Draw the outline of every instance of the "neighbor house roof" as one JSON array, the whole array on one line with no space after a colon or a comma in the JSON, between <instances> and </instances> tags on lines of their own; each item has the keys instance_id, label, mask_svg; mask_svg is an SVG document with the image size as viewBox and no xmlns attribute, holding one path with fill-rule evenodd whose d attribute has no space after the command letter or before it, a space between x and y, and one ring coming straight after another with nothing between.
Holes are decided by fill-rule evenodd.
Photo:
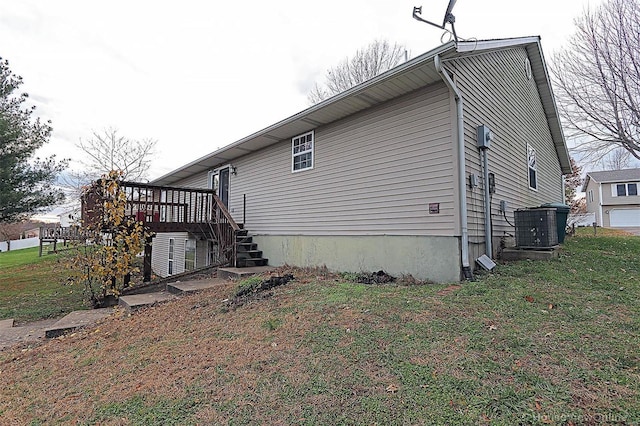
<instances>
[{"instance_id":1,"label":"neighbor house roof","mask_svg":"<svg viewBox=\"0 0 640 426\"><path fill-rule=\"evenodd\" d=\"M623 182L628 181L640 181L640 168L635 168L631 169L626 169L606 171L595 171L587 173L582 189L583 193L585 191L590 180L593 179L595 182L602 183Z\"/></svg>"},{"instance_id":2,"label":"neighbor house roof","mask_svg":"<svg viewBox=\"0 0 640 426\"><path fill-rule=\"evenodd\" d=\"M540 43L539 36L466 42L449 42L404 63L392 69L298 113L213 152L152 181L155 185L169 185L194 174L226 164L237 158L294 136L346 117L363 110L385 102L442 80L434 65L434 59L438 54L444 59L464 56L468 54L521 46L525 47L529 56L533 75L540 94L544 110L563 173L571 173L570 161Z\"/></svg>"}]
</instances>

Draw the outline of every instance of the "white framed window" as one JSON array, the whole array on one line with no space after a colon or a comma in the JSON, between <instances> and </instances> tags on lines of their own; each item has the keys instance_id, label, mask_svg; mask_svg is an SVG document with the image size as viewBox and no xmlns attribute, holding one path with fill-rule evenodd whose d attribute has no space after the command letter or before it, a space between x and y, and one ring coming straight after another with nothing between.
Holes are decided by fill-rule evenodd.
<instances>
[{"instance_id":1,"label":"white framed window","mask_svg":"<svg viewBox=\"0 0 640 426\"><path fill-rule=\"evenodd\" d=\"M314 130L292 138L292 172L296 172L313 168L314 144Z\"/></svg>"},{"instance_id":2,"label":"white framed window","mask_svg":"<svg viewBox=\"0 0 640 426\"><path fill-rule=\"evenodd\" d=\"M529 189L537 190L538 185L537 184L537 166L536 151L531 145L527 144L527 152L528 174Z\"/></svg>"},{"instance_id":3,"label":"white framed window","mask_svg":"<svg viewBox=\"0 0 640 426\"><path fill-rule=\"evenodd\" d=\"M196 239L185 239L185 245L184 262L185 260L184 269L186 271L190 271L195 269L196 265Z\"/></svg>"},{"instance_id":4,"label":"white framed window","mask_svg":"<svg viewBox=\"0 0 640 426\"><path fill-rule=\"evenodd\" d=\"M593 190L591 190L593 189L589 190L588 195L588 202L592 203L594 200Z\"/></svg>"},{"instance_id":5,"label":"white framed window","mask_svg":"<svg viewBox=\"0 0 640 426\"><path fill-rule=\"evenodd\" d=\"M620 183L611 185L612 189L612 197L625 196L638 196L638 183Z\"/></svg>"},{"instance_id":6,"label":"white framed window","mask_svg":"<svg viewBox=\"0 0 640 426\"><path fill-rule=\"evenodd\" d=\"M174 257L175 245L175 241L174 237L169 239L168 254L168 275L172 275L174 272Z\"/></svg>"}]
</instances>

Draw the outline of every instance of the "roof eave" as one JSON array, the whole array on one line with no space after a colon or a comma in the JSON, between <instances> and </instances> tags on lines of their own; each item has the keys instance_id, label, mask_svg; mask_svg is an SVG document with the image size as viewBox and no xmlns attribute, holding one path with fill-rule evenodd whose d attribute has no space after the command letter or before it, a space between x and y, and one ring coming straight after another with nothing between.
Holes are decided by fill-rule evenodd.
<instances>
[{"instance_id":1,"label":"roof eave","mask_svg":"<svg viewBox=\"0 0 640 426\"><path fill-rule=\"evenodd\" d=\"M558 111L556 107L556 102L541 46L540 39L537 37L535 43L528 44L527 49L530 57L540 61L540 68L535 67L532 63L532 68L538 89L541 95L541 99L551 134L563 174L572 174L572 169L569 154Z\"/></svg>"},{"instance_id":2,"label":"roof eave","mask_svg":"<svg viewBox=\"0 0 640 426\"><path fill-rule=\"evenodd\" d=\"M231 150L242 146L251 141L275 131L285 126L305 119L318 111L330 109L342 101L356 96L384 82L431 61L436 56L455 49L456 43L452 41L439 46L365 82L364 82L276 123L193 161L150 182L156 185L162 185L180 180L174 178L188 169L192 169L205 162L216 157L225 158L220 164L237 159L240 155L229 157L223 155ZM380 102L372 102L368 108L387 101L386 99ZM271 144L277 143L280 139L274 140ZM269 145L265 144L261 148Z\"/></svg>"}]
</instances>

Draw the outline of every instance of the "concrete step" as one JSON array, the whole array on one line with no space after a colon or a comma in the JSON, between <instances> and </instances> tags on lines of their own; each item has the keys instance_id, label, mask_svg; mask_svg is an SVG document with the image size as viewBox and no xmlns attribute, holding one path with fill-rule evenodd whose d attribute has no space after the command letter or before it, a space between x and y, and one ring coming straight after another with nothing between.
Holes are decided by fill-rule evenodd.
<instances>
[{"instance_id":1,"label":"concrete step","mask_svg":"<svg viewBox=\"0 0 640 426\"><path fill-rule=\"evenodd\" d=\"M241 229L237 231L236 230L236 235L239 236L244 236L248 235L248 230L246 229Z\"/></svg>"},{"instance_id":2,"label":"concrete step","mask_svg":"<svg viewBox=\"0 0 640 426\"><path fill-rule=\"evenodd\" d=\"M59 320L50 327L45 329L45 337L50 338L57 337L82 327L93 324L99 320L108 316L113 312L113 308L103 308L99 309L74 311Z\"/></svg>"},{"instance_id":3,"label":"concrete step","mask_svg":"<svg viewBox=\"0 0 640 426\"><path fill-rule=\"evenodd\" d=\"M255 267L235 268L230 267L226 268L218 268L218 277L225 279L235 279L233 280L244 279L250 277L250 276L260 274L274 270L275 268L267 266L253 266Z\"/></svg>"},{"instance_id":4,"label":"concrete step","mask_svg":"<svg viewBox=\"0 0 640 426\"><path fill-rule=\"evenodd\" d=\"M186 293L195 292L206 289L226 284L229 281L219 278L213 278L211 279L206 279L194 281L180 282L176 282L167 284L167 291L172 294L182 294Z\"/></svg>"},{"instance_id":5,"label":"concrete step","mask_svg":"<svg viewBox=\"0 0 640 426\"><path fill-rule=\"evenodd\" d=\"M45 329L46 329L54 325L59 319L49 319L34 322L23 325L16 326L5 328L0 328L0 350L18 344L32 343L40 340L45 337Z\"/></svg>"},{"instance_id":6,"label":"concrete step","mask_svg":"<svg viewBox=\"0 0 640 426\"><path fill-rule=\"evenodd\" d=\"M4 329L11 328L14 326L14 319L6 319L4 320L0 320L0 329Z\"/></svg>"},{"instance_id":7,"label":"concrete step","mask_svg":"<svg viewBox=\"0 0 640 426\"><path fill-rule=\"evenodd\" d=\"M237 236L236 239L236 243L240 244L241 243L253 243L252 236Z\"/></svg>"},{"instance_id":8,"label":"concrete step","mask_svg":"<svg viewBox=\"0 0 640 426\"><path fill-rule=\"evenodd\" d=\"M122 296L119 299L119 305L128 311L131 311L156 304L175 299L176 296L165 291L155 292L151 293Z\"/></svg>"}]
</instances>

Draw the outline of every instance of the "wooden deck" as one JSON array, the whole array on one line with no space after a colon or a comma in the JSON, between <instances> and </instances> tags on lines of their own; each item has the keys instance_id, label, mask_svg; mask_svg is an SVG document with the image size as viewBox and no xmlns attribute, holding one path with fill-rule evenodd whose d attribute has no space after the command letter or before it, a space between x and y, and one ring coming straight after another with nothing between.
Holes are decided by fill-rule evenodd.
<instances>
[{"instance_id":1,"label":"wooden deck","mask_svg":"<svg viewBox=\"0 0 640 426\"><path fill-rule=\"evenodd\" d=\"M124 192L126 201L125 216L134 218L143 224L151 233L188 232L217 242L219 250L229 265L235 266L237 258L236 234L240 229L231 216L223 202L219 199L214 190L198 188L186 188L161 186L132 182L119 182L120 190ZM102 229L109 229L108 224L104 223L103 205L104 201L98 192L99 185L94 185L93 189L85 192L82 199L82 223L94 228L101 223ZM150 274L151 245L150 240L145 249L145 280Z\"/></svg>"}]
</instances>

